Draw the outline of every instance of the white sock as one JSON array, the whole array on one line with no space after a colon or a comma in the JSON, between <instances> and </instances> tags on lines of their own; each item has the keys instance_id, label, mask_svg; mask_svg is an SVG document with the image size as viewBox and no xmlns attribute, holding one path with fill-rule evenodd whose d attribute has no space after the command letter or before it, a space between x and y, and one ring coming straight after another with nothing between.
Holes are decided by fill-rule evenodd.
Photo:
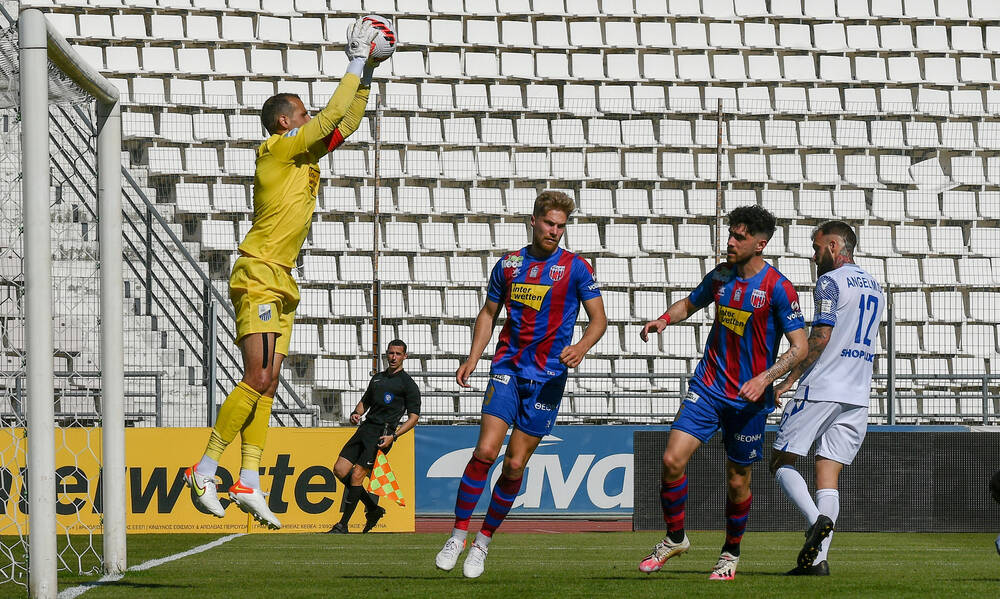
<instances>
[{"instance_id":1,"label":"white sock","mask_svg":"<svg viewBox=\"0 0 1000 599\"><path fill-rule=\"evenodd\" d=\"M839 513L839 491L836 489L818 489L816 492L816 502L819 508L820 513L828 516L836 523ZM832 541L833 534L832 532L822 543L814 563L819 563L826 560L829 548Z\"/></svg>"},{"instance_id":2,"label":"white sock","mask_svg":"<svg viewBox=\"0 0 1000 599\"><path fill-rule=\"evenodd\" d=\"M195 472L202 476L213 477L215 476L218 466L218 462L206 455L204 455L195 467Z\"/></svg>"},{"instance_id":3,"label":"white sock","mask_svg":"<svg viewBox=\"0 0 1000 599\"><path fill-rule=\"evenodd\" d=\"M452 532L451 537L456 539L464 543L467 537L467 530L457 528L453 528Z\"/></svg>"},{"instance_id":4,"label":"white sock","mask_svg":"<svg viewBox=\"0 0 1000 599\"><path fill-rule=\"evenodd\" d=\"M255 489L260 489L260 482L259 473L257 470L245 469L240 469L240 482L245 486Z\"/></svg>"},{"instance_id":5,"label":"white sock","mask_svg":"<svg viewBox=\"0 0 1000 599\"><path fill-rule=\"evenodd\" d=\"M821 511L814 502L809 492L807 484L801 475L789 464L776 469L775 478L786 495L798 508L805 518L808 526L812 525L818 517Z\"/></svg>"},{"instance_id":6,"label":"white sock","mask_svg":"<svg viewBox=\"0 0 1000 599\"><path fill-rule=\"evenodd\" d=\"M487 548L492 538L493 537L485 535L480 531L476 536L474 543L479 545L484 548Z\"/></svg>"}]
</instances>

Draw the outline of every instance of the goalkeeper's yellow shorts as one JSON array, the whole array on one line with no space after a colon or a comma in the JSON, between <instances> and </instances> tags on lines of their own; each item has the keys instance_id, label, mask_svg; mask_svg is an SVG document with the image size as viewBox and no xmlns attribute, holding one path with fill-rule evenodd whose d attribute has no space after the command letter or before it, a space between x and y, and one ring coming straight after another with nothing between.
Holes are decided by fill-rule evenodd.
<instances>
[{"instance_id":1,"label":"goalkeeper's yellow shorts","mask_svg":"<svg viewBox=\"0 0 1000 599\"><path fill-rule=\"evenodd\" d=\"M300 298L298 288L289 270L279 265L248 256L240 256L234 264L229 283L230 298L236 313L236 342L238 346L246 335L257 333L278 333L274 352L287 356L291 337L295 310Z\"/></svg>"}]
</instances>

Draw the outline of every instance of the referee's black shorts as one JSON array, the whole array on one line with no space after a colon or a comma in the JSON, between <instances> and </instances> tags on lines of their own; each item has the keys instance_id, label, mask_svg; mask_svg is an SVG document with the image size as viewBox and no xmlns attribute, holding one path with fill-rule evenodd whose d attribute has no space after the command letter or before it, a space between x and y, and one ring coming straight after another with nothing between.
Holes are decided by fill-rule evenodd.
<instances>
[{"instance_id":1,"label":"referee's black shorts","mask_svg":"<svg viewBox=\"0 0 1000 599\"><path fill-rule=\"evenodd\" d=\"M381 424L374 424L362 423L354 434L344 446L339 455L353 464L360 466L370 471L373 467L378 448L380 436L392 434L391 428ZM387 454L391 448L391 445L381 451Z\"/></svg>"}]
</instances>

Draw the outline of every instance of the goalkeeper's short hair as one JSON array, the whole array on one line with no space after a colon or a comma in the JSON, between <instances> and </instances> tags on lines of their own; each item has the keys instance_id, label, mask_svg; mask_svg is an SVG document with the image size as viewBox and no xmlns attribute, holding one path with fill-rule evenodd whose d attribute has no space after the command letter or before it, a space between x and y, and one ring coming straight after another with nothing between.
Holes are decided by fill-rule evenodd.
<instances>
[{"instance_id":1,"label":"goalkeeper's short hair","mask_svg":"<svg viewBox=\"0 0 1000 599\"><path fill-rule=\"evenodd\" d=\"M282 115L291 116L294 106L291 100L294 99L302 100L296 93L279 93L268 98L263 105L261 111L261 120L263 127L267 130L269 134L274 135L279 130L278 118Z\"/></svg>"}]
</instances>

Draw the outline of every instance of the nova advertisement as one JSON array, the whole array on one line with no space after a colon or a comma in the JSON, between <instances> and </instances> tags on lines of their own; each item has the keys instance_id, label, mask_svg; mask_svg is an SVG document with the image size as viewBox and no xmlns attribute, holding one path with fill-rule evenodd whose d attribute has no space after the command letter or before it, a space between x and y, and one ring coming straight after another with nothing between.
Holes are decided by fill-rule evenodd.
<instances>
[{"instance_id":1,"label":"nova advertisement","mask_svg":"<svg viewBox=\"0 0 1000 599\"><path fill-rule=\"evenodd\" d=\"M520 494L515 501L511 513L517 515L561 515L630 516L633 508L633 431L650 427L597 425L581 426L557 426L542 441L527 465ZM418 494L417 512L423 515L453 514L456 494L463 472L473 452L479 433L479 426L418 426L416 430L416 487ZM476 514L484 514L490 499L490 490L500 474L505 444L490 474L489 485L477 505Z\"/></svg>"},{"instance_id":2,"label":"nova advertisement","mask_svg":"<svg viewBox=\"0 0 1000 599\"><path fill-rule=\"evenodd\" d=\"M218 472L220 497L227 514L221 519L199 512L193 505L183 479L183 470L200 458L211 429L203 428L126 429L126 496L128 533L201 532L246 532L248 516L230 503L225 492L238 474L240 463L239 440L234 441L224 454ZM334 429L271 428L261 463L261 486L269 495L269 506L283 524L280 532L324 532L339 520L343 488L331 470L341 448L354 432L354 428ZM67 428L57 430L56 477L58 523L70 533L100 530L102 493L100 467L101 441L99 429ZM23 429L0 431L0 535L27 531L24 451L26 446ZM408 506L401 507L383 497L378 503L388 511L373 532L409 532L414 530L414 486L413 435L405 435L397 441L388 456ZM364 523L364 509L359 507L351 521L351 531L359 533ZM254 525L254 532L267 530Z\"/></svg>"}]
</instances>

